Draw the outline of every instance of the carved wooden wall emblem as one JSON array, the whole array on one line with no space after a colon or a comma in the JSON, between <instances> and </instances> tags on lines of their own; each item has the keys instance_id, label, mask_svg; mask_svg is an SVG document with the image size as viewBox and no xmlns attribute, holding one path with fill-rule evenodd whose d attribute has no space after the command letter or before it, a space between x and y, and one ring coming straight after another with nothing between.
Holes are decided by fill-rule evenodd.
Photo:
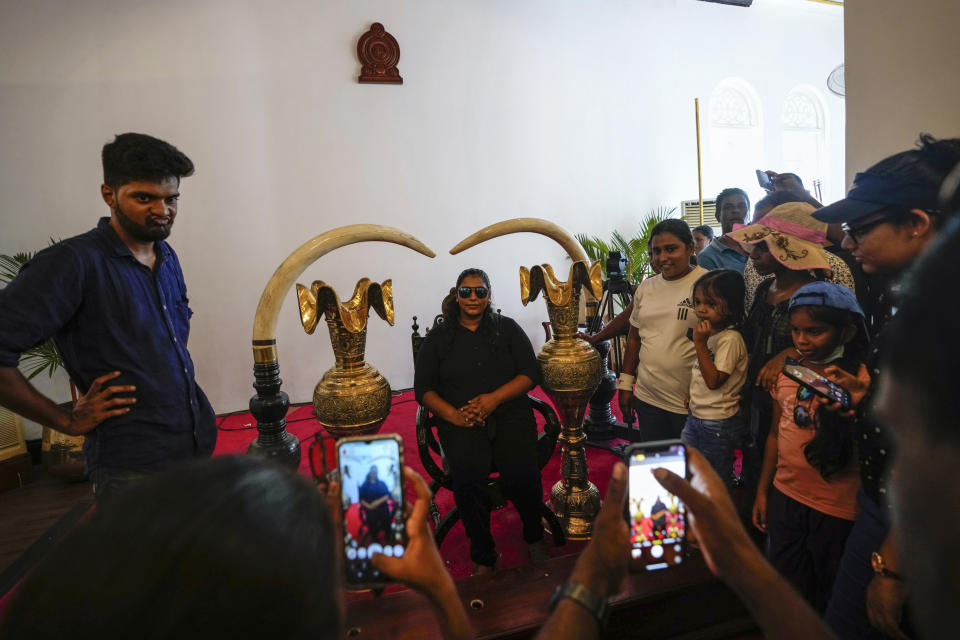
<instances>
[{"instance_id":1,"label":"carved wooden wall emblem","mask_svg":"<svg viewBox=\"0 0 960 640\"><path fill-rule=\"evenodd\" d=\"M386 31L381 23L373 23L370 30L361 36L357 45L357 53L362 66L358 82L363 83L377 83L402 84L403 80L399 73L397 66L400 55L399 45L394 37Z\"/></svg>"}]
</instances>

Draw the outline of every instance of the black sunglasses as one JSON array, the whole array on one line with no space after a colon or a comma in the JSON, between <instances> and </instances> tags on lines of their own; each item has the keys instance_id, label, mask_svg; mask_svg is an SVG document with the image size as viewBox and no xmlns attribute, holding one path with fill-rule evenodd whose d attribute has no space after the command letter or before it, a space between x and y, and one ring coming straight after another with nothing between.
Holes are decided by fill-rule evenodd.
<instances>
[{"instance_id":1,"label":"black sunglasses","mask_svg":"<svg viewBox=\"0 0 960 640\"><path fill-rule=\"evenodd\" d=\"M477 286L475 287L463 286L458 287L458 296L465 299L470 297L473 291L478 299L486 299L489 293L489 289L485 286Z\"/></svg>"},{"instance_id":2,"label":"black sunglasses","mask_svg":"<svg viewBox=\"0 0 960 640\"><path fill-rule=\"evenodd\" d=\"M800 403L810 400L814 394L807 386L800 385L797 390L796 396L797 404L794 408L793 416L795 424L800 428L807 428L812 426L813 422L813 417L810 410L810 405L805 406Z\"/></svg>"}]
</instances>

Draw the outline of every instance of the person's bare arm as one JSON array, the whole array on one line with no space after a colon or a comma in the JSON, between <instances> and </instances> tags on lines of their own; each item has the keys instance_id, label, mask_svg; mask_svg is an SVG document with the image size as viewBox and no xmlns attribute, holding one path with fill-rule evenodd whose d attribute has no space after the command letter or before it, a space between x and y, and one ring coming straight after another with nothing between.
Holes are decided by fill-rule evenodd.
<instances>
[{"instance_id":1,"label":"person's bare arm","mask_svg":"<svg viewBox=\"0 0 960 640\"><path fill-rule=\"evenodd\" d=\"M805 640L809 638L835 638L833 634L816 613L766 560L748 535L741 523L725 485L703 456L696 450L688 449L688 462L691 477L688 481L662 468L654 470L654 474L660 484L677 496L687 505L691 527L695 533L705 560L710 570L734 589L766 637L790 640Z\"/></svg>"},{"instance_id":2,"label":"person's bare arm","mask_svg":"<svg viewBox=\"0 0 960 640\"><path fill-rule=\"evenodd\" d=\"M907 586L904 581L875 573L868 585L866 593L867 614L871 625L888 637L900 640L907 640L907 636L899 629L907 594ZM879 551L887 568L902 576L897 548L894 542L894 535L892 529L883 542Z\"/></svg>"},{"instance_id":3,"label":"person's bare arm","mask_svg":"<svg viewBox=\"0 0 960 640\"><path fill-rule=\"evenodd\" d=\"M0 405L24 417L68 435L81 435L91 431L108 418L126 413L130 410L129 406L137 401L134 397L114 395L120 393L129 393L136 390L133 385L118 386L104 386L106 382L120 375L117 371L98 377L84 395L80 397L70 413L64 410L30 384L16 367L0 367Z\"/></svg>"},{"instance_id":4,"label":"person's bare arm","mask_svg":"<svg viewBox=\"0 0 960 640\"><path fill-rule=\"evenodd\" d=\"M369 509L374 509L378 507L385 502L389 497L389 495L384 495L377 499L372 502L368 502L361 499L361 503L364 508Z\"/></svg>"},{"instance_id":5,"label":"person's bare arm","mask_svg":"<svg viewBox=\"0 0 960 640\"><path fill-rule=\"evenodd\" d=\"M592 344L606 340L616 336L622 335L627 333L630 327L629 320L633 310L632 301L628 306L598 332L592 335L580 334L583 339Z\"/></svg>"},{"instance_id":6,"label":"person's bare arm","mask_svg":"<svg viewBox=\"0 0 960 640\"><path fill-rule=\"evenodd\" d=\"M770 488L775 474L778 451L778 427L781 415L780 405L774 402L772 421L770 432L766 441L763 460L754 503L752 511L752 519L755 526L762 531L766 532L767 500Z\"/></svg>"},{"instance_id":7,"label":"person's bare arm","mask_svg":"<svg viewBox=\"0 0 960 640\"><path fill-rule=\"evenodd\" d=\"M464 608L453 581L437 549L427 518L428 505L431 499L430 491L422 477L409 467L404 466L403 472L406 479L412 482L417 496L410 515L406 523L408 542L405 554L401 557L390 557L376 553L370 558L374 566L396 580L412 588L427 597L435 611L444 638L450 640L462 640L474 637ZM340 490L332 483L330 493Z\"/></svg>"},{"instance_id":8,"label":"person's bare arm","mask_svg":"<svg viewBox=\"0 0 960 640\"><path fill-rule=\"evenodd\" d=\"M627 572L629 557L629 528L623 516L623 512L627 483L627 471L624 463L615 463L603 506L594 523L594 534L590 543L581 554L568 580L583 585L599 596L608 597L617 593ZM600 637L596 619L581 606L567 597L560 601L536 636L537 640L590 640Z\"/></svg>"},{"instance_id":9,"label":"person's bare arm","mask_svg":"<svg viewBox=\"0 0 960 640\"><path fill-rule=\"evenodd\" d=\"M772 389L783 368L786 357L797 359L800 355L793 345L774 355L761 369L756 380L756 385L768 391Z\"/></svg>"},{"instance_id":10,"label":"person's bare arm","mask_svg":"<svg viewBox=\"0 0 960 640\"><path fill-rule=\"evenodd\" d=\"M427 391L422 398L422 403L437 416L446 421L456 426L467 427L474 426L478 422L467 416L459 409L447 402L434 391Z\"/></svg>"},{"instance_id":11,"label":"person's bare arm","mask_svg":"<svg viewBox=\"0 0 960 640\"><path fill-rule=\"evenodd\" d=\"M729 377L729 373L723 372L718 370L710 354L707 343L712 327L709 320L703 320L697 324L693 331L693 340L700 369L700 371L705 383L711 390L716 389L723 385Z\"/></svg>"},{"instance_id":12,"label":"person's bare arm","mask_svg":"<svg viewBox=\"0 0 960 640\"><path fill-rule=\"evenodd\" d=\"M623 357L621 374L627 375L632 378L635 374L638 366L640 345L641 340L637 328L631 325L628 335ZM631 402L633 395L632 389L619 388L618 401L624 420L631 425L633 421L633 413Z\"/></svg>"}]
</instances>

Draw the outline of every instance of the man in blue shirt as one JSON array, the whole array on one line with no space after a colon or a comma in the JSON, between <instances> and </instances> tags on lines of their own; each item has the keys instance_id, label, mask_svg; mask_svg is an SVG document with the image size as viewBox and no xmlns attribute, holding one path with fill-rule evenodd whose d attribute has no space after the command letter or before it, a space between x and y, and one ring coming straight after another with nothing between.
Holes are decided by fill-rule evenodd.
<instances>
[{"instance_id":1,"label":"man in blue shirt","mask_svg":"<svg viewBox=\"0 0 960 640\"><path fill-rule=\"evenodd\" d=\"M697 265L710 270L723 268L732 269L743 275L748 255L746 251L735 241L725 236L721 235L697 255ZM748 195L740 188L727 188L720 192L716 200L716 216L722 227L722 234L727 234L733 230L733 224L743 224L750 207Z\"/></svg>"},{"instance_id":2,"label":"man in blue shirt","mask_svg":"<svg viewBox=\"0 0 960 640\"><path fill-rule=\"evenodd\" d=\"M0 404L32 420L71 435L85 435L84 454L98 502L118 492L142 476L188 458L211 455L217 438L213 409L194 379L194 366L187 348L191 312L177 255L166 242L177 214L180 178L193 174L193 162L171 144L143 134L125 133L103 147L104 182L100 193L112 214L87 233L67 239L38 253L0 293ZM17 369L20 354L52 336L69 375L83 396L67 411L36 390Z\"/></svg>"}]
</instances>

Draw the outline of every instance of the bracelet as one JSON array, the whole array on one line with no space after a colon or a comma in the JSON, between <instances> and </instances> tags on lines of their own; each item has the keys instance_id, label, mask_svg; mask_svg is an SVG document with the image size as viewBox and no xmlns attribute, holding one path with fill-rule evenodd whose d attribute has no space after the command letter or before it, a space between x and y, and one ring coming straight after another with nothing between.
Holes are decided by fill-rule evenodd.
<instances>
[{"instance_id":1,"label":"bracelet","mask_svg":"<svg viewBox=\"0 0 960 640\"><path fill-rule=\"evenodd\" d=\"M632 375L624 373L620 373L618 380L617 387L620 391L621 390L631 391L636 378Z\"/></svg>"},{"instance_id":2,"label":"bracelet","mask_svg":"<svg viewBox=\"0 0 960 640\"><path fill-rule=\"evenodd\" d=\"M601 632L606 630L609 620L610 613L606 598L597 594L582 584L575 582L567 582L558 586L552 595L549 605L549 611L553 611L561 599L568 598L572 600L582 607L596 619Z\"/></svg>"}]
</instances>

